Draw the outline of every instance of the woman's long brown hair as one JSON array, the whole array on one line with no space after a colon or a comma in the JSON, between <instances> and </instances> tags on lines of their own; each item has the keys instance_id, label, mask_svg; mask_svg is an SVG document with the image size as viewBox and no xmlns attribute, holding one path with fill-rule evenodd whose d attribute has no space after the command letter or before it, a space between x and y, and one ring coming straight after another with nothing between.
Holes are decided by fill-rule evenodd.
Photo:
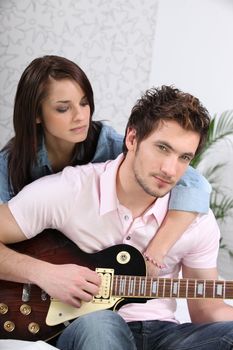
<instances>
[{"instance_id":1,"label":"woman's long brown hair","mask_svg":"<svg viewBox=\"0 0 233 350\"><path fill-rule=\"evenodd\" d=\"M31 174L32 167L36 165L37 161L38 141L42 128L40 124L36 124L36 117L41 115L41 104L48 92L49 80L51 78L58 80L66 78L76 81L82 89L88 101L90 108L90 125L87 137L83 142L76 144L73 157L69 165L77 165L77 158L79 164L85 164L92 160L96 147L101 123L92 121L92 116L94 112L94 99L92 87L86 75L78 65L71 61L63 57L52 55L47 55L33 60L24 71L19 81L15 97L13 119L13 123L15 135L4 148L8 155L9 186L13 195L17 194L23 187L32 181Z\"/></svg>"}]
</instances>

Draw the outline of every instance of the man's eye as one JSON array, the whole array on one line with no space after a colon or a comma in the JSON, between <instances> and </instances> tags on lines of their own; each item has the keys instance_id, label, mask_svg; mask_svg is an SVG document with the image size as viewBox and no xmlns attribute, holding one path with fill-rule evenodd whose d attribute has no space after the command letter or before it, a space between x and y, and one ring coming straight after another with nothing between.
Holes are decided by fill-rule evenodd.
<instances>
[{"instance_id":1,"label":"man's eye","mask_svg":"<svg viewBox=\"0 0 233 350\"><path fill-rule=\"evenodd\" d=\"M167 149L164 145L160 145L158 146L161 151L166 151Z\"/></svg>"},{"instance_id":2,"label":"man's eye","mask_svg":"<svg viewBox=\"0 0 233 350\"><path fill-rule=\"evenodd\" d=\"M192 158L189 156L185 155L181 157L183 158L182 159L187 162L191 162Z\"/></svg>"}]
</instances>

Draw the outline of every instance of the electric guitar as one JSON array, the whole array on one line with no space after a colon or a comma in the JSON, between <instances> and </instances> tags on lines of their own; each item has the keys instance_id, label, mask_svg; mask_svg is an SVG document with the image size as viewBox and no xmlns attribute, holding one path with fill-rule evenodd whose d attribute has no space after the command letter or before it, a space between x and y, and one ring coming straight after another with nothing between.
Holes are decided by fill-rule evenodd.
<instances>
[{"instance_id":1,"label":"electric guitar","mask_svg":"<svg viewBox=\"0 0 233 350\"><path fill-rule=\"evenodd\" d=\"M119 309L123 304L131 302L145 302L149 299L158 298L210 298L233 299L233 281L158 278L146 277L146 266L144 258L137 249L129 245L121 244L113 246L93 254L88 254L82 251L71 241L59 232L55 230L45 230L42 234L32 239L19 243L10 245L10 247L18 251L55 264L73 263L84 266L96 271L101 277L102 282L99 294L90 302L83 302L80 308L75 308L49 297L45 292L35 285L3 281L0 281L0 339L42 340L47 341L60 334L65 327L77 317L94 311L106 309Z\"/></svg>"}]
</instances>

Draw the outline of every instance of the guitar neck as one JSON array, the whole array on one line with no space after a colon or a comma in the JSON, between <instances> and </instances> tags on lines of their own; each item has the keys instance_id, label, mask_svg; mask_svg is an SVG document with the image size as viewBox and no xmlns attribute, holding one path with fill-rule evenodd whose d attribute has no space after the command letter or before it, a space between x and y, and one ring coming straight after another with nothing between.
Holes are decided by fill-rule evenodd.
<instances>
[{"instance_id":1,"label":"guitar neck","mask_svg":"<svg viewBox=\"0 0 233 350\"><path fill-rule=\"evenodd\" d=\"M233 281L193 279L163 278L156 278L144 276L115 275L113 279L112 290L112 294L117 297L134 298L193 298L191 299L204 298L233 299Z\"/></svg>"}]
</instances>

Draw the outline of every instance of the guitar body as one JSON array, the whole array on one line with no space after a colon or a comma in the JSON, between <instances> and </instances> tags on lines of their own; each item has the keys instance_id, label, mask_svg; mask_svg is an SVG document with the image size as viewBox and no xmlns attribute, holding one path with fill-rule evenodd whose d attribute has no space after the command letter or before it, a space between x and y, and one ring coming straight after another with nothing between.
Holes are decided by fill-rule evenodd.
<instances>
[{"instance_id":1,"label":"guitar body","mask_svg":"<svg viewBox=\"0 0 233 350\"><path fill-rule=\"evenodd\" d=\"M124 302L146 302L143 298L126 300L123 298L108 299L102 305L95 301L83 306L83 310L80 314L78 309L71 308L64 304L54 300L50 301L50 297L35 285L26 285L14 282L0 281L0 339L43 340L47 341L62 332L65 327L64 322L67 320L71 320L82 314L101 309L114 308L117 304L119 308ZM49 229L45 231L35 238L19 243L10 245L10 247L18 251L49 262L59 264L72 263L88 267L93 270L97 268L114 269L114 274L121 275L146 276L146 268L144 258L137 249L128 245L121 244L103 250L93 254L88 254L82 251L71 241L58 231ZM45 321L50 308L50 322L47 316L47 322L51 325L47 325ZM64 319L59 317L64 314Z\"/></svg>"}]
</instances>

